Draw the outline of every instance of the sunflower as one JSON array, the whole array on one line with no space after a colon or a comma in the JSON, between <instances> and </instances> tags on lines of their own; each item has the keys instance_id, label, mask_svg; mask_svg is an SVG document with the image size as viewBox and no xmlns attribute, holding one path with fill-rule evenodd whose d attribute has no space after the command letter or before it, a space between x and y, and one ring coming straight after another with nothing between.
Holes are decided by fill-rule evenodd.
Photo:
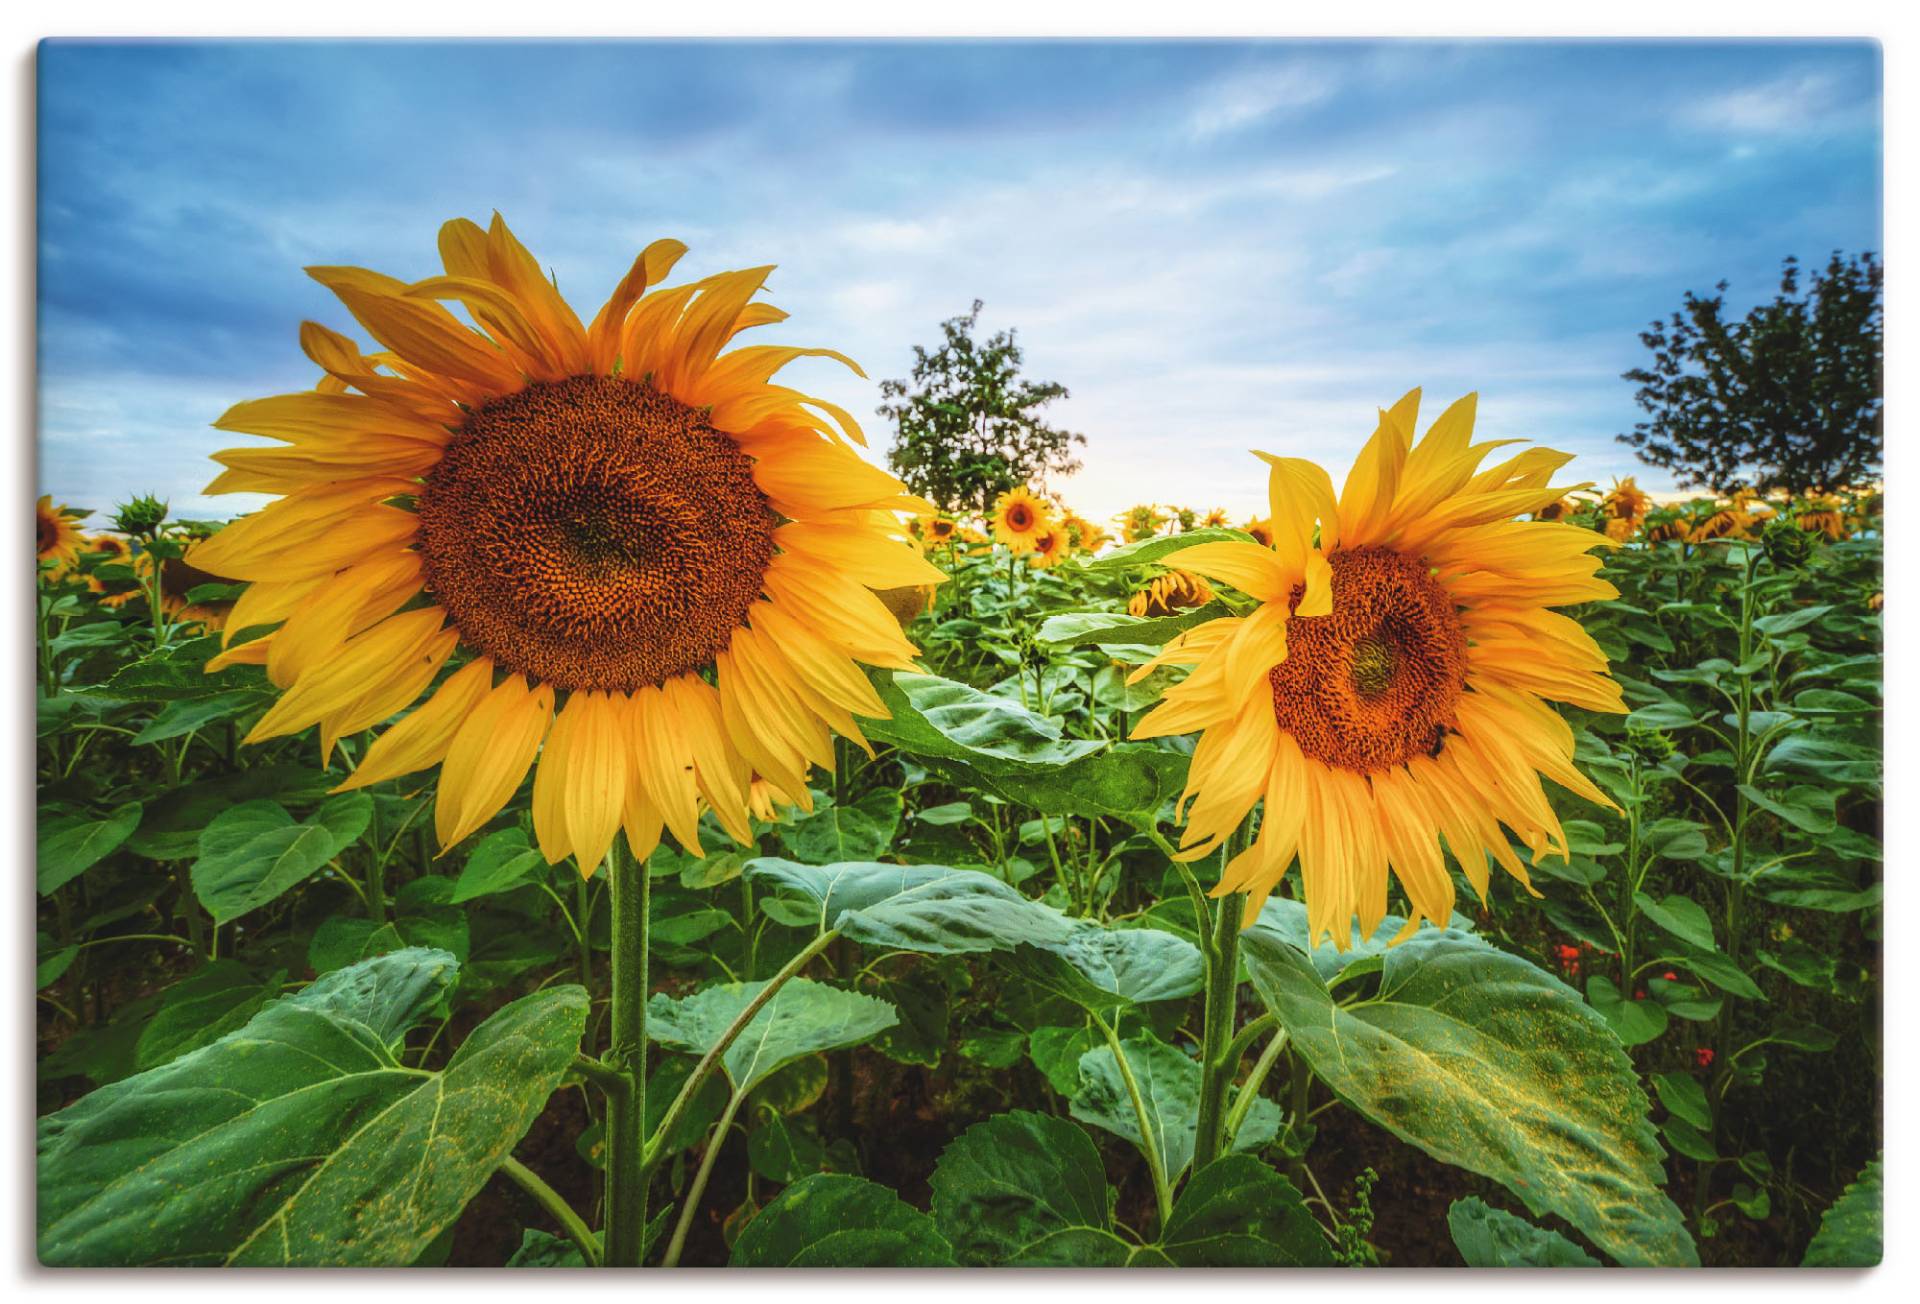
<instances>
[{"instance_id":1,"label":"sunflower","mask_svg":"<svg viewBox=\"0 0 1920 1304\"><path fill-rule=\"evenodd\" d=\"M1636 484L1634 476L1623 479L1616 478L1613 487L1602 500L1604 511L1609 517L1637 522L1645 516L1651 505L1651 498Z\"/></svg>"},{"instance_id":2,"label":"sunflower","mask_svg":"<svg viewBox=\"0 0 1920 1304\"><path fill-rule=\"evenodd\" d=\"M79 549L84 537L74 522L88 513L62 505L53 506L50 495L43 495L37 500L36 511L37 539L37 562L53 564L53 578L64 577L77 562Z\"/></svg>"},{"instance_id":3,"label":"sunflower","mask_svg":"<svg viewBox=\"0 0 1920 1304\"><path fill-rule=\"evenodd\" d=\"M1689 541L1696 544L1718 541L1746 540L1751 537L1750 528L1754 522L1746 512L1736 507L1727 507L1713 512L1693 528L1689 536Z\"/></svg>"},{"instance_id":4,"label":"sunflower","mask_svg":"<svg viewBox=\"0 0 1920 1304\"><path fill-rule=\"evenodd\" d=\"M951 517L941 514L924 521L924 537L929 544L942 545L952 542L956 534L957 524Z\"/></svg>"},{"instance_id":5,"label":"sunflower","mask_svg":"<svg viewBox=\"0 0 1920 1304\"><path fill-rule=\"evenodd\" d=\"M1566 838L1540 784L1543 776L1598 804L1612 803L1573 766L1574 734L1543 698L1610 713L1625 710L1602 651L1577 623L1549 608L1615 597L1590 550L1610 546L1603 535L1568 524L1517 520L1568 493L1548 480L1570 455L1530 448L1480 471L1494 443L1472 444L1473 395L1451 406L1416 444L1417 389L1386 411L1337 499L1326 471L1307 461L1266 456L1275 546L1236 542L1201 543L1173 554L1171 563L1231 584L1261 603L1250 615L1210 621L1186 632L1133 676L1137 681L1164 663L1194 668L1134 730L1135 738L1200 732L1186 788L1182 860L1219 848L1264 796L1265 816L1256 841L1229 862L1215 893L1246 892L1249 922L1298 856L1311 936L1346 945L1353 916L1369 934L1386 914L1389 876L1397 878L1410 904L1405 937L1424 919L1446 924L1455 898L1440 839L1484 899L1488 854L1532 890L1505 828L1539 856L1567 854Z\"/></svg>"},{"instance_id":6,"label":"sunflower","mask_svg":"<svg viewBox=\"0 0 1920 1304\"><path fill-rule=\"evenodd\" d=\"M280 439L284 446L227 451L209 492L252 491L282 496L191 549L189 560L211 574L249 582L226 627L278 626L208 664L260 663L283 694L247 737L252 742L319 726L323 760L339 738L377 725L414 704L456 652L471 655L420 706L373 740L343 790L440 765L435 822L443 852L490 821L534 767L533 820L540 848L551 863L571 854L590 876L623 828L634 856L648 855L665 829L696 853L702 807L745 843L750 779L756 772L806 807L810 766L832 764L832 732L866 745L853 715L888 715L856 662L907 669L916 653L873 591L946 578L903 542L894 511L932 511L847 446L863 436L841 408L768 381L788 361L832 350L763 346L721 351L739 332L786 316L756 299L771 267L724 273L651 292L686 248L672 240L650 244L586 326L497 215L488 229L457 219L439 233L446 273L411 285L360 268L312 267L383 350L367 356L349 339L310 321L300 331L305 352L326 374L316 391L239 403L216 426ZM442 304L464 305L477 331Z\"/></svg>"},{"instance_id":7,"label":"sunflower","mask_svg":"<svg viewBox=\"0 0 1920 1304\"><path fill-rule=\"evenodd\" d=\"M1799 528L1810 533L1820 533L1834 542L1846 538L1849 531L1847 520L1838 502L1832 499L1815 499L1808 502L1795 520Z\"/></svg>"},{"instance_id":8,"label":"sunflower","mask_svg":"<svg viewBox=\"0 0 1920 1304\"><path fill-rule=\"evenodd\" d=\"M1534 519L1541 521L1559 521L1571 515L1577 510L1577 504L1571 497L1565 497L1548 504L1533 514Z\"/></svg>"},{"instance_id":9,"label":"sunflower","mask_svg":"<svg viewBox=\"0 0 1920 1304\"><path fill-rule=\"evenodd\" d=\"M1155 505L1141 504L1129 509L1114 519L1122 526L1122 536L1125 542L1133 543L1155 536L1168 519Z\"/></svg>"},{"instance_id":10,"label":"sunflower","mask_svg":"<svg viewBox=\"0 0 1920 1304\"><path fill-rule=\"evenodd\" d=\"M1617 543L1629 542L1635 535L1639 524L1635 519L1615 517L1605 520L1603 531L1606 537Z\"/></svg>"},{"instance_id":11,"label":"sunflower","mask_svg":"<svg viewBox=\"0 0 1920 1304\"><path fill-rule=\"evenodd\" d=\"M1003 493L995 503L991 515L993 540L1007 547L1016 556L1028 554L1037 546L1039 536L1051 527L1050 514L1045 503L1022 485Z\"/></svg>"},{"instance_id":12,"label":"sunflower","mask_svg":"<svg viewBox=\"0 0 1920 1304\"><path fill-rule=\"evenodd\" d=\"M1229 523L1228 512L1223 508L1216 507L1205 514L1200 523L1203 527L1210 528L1226 527Z\"/></svg>"},{"instance_id":13,"label":"sunflower","mask_svg":"<svg viewBox=\"0 0 1920 1304\"><path fill-rule=\"evenodd\" d=\"M1129 596L1128 614L1139 617L1172 615L1181 610L1202 606L1213 598L1213 590L1203 577L1184 570L1172 570L1155 578L1145 587Z\"/></svg>"},{"instance_id":14,"label":"sunflower","mask_svg":"<svg viewBox=\"0 0 1920 1304\"><path fill-rule=\"evenodd\" d=\"M1030 557L1032 565L1043 569L1053 567L1068 556L1070 548L1067 530L1064 524L1054 523L1048 525L1036 538Z\"/></svg>"},{"instance_id":15,"label":"sunflower","mask_svg":"<svg viewBox=\"0 0 1920 1304\"><path fill-rule=\"evenodd\" d=\"M1075 513L1068 512L1061 523L1066 530L1070 546L1074 549L1083 552L1095 552L1108 541L1108 536L1102 527L1096 525Z\"/></svg>"},{"instance_id":16,"label":"sunflower","mask_svg":"<svg viewBox=\"0 0 1920 1304\"><path fill-rule=\"evenodd\" d=\"M1686 541L1690 534L1690 528L1686 519L1680 512L1669 509L1660 513L1655 513L1642 523L1642 535L1647 542L1655 544L1671 541Z\"/></svg>"},{"instance_id":17,"label":"sunflower","mask_svg":"<svg viewBox=\"0 0 1920 1304\"><path fill-rule=\"evenodd\" d=\"M1242 526L1242 530L1252 536L1255 542L1263 547L1272 548L1274 538L1270 520L1262 518L1252 518Z\"/></svg>"}]
</instances>

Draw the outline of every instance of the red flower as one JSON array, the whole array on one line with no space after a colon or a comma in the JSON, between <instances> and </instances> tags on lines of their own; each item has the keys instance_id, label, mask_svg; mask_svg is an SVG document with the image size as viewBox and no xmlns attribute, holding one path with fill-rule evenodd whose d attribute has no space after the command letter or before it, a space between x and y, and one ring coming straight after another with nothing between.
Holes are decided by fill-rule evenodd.
<instances>
[{"instance_id":1,"label":"red flower","mask_svg":"<svg viewBox=\"0 0 1920 1304\"><path fill-rule=\"evenodd\" d=\"M1641 1001L1647 999L1647 993L1645 989L1635 989L1634 996L1635 1001Z\"/></svg>"},{"instance_id":2,"label":"red flower","mask_svg":"<svg viewBox=\"0 0 1920 1304\"><path fill-rule=\"evenodd\" d=\"M1674 971L1670 970L1663 973L1662 977L1664 981L1670 982L1674 982L1678 981L1678 974Z\"/></svg>"},{"instance_id":3,"label":"red flower","mask_svg":"<svg viewBox=\"0 0 1920 1304\"><path fill-rule=\"evenodd\" d=\"M1580 955L1580 951L1577 947L1563 944L1555 948L1556 955L1564 963L1571 963L1577 961Z\"/></svg>"},{"instance_id":4,"label":"red flower","mask_svg":"<svg viewBox=\"0 0 1920 1304\"><path fill-rule=\"evenodd\" d=\"M1698 1067L1707 1068L1713 1063L1715 1056L1714 1050L1708 1047L1700 1047L1695 1050Z\"/></svg>"}]
</instances>

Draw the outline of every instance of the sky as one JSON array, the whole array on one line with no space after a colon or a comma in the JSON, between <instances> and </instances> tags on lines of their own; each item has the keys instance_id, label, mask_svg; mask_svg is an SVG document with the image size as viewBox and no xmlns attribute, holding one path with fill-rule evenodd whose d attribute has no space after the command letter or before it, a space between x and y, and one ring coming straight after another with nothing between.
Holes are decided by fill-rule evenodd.
<instances>
[{"instance_id":1,"label":"sky","mask_svg":"<svg viewBox=\"0 0 1920 1304\"><path fill-rule=\"evenodd\" d=\"M1740 310L1775 293L1781 259L1881 249L1881 52L1873 43L1368 43L46 43L39 52L39 482L58 501L99 509L151 492L185 516L226 517L265 500L203 494L214 451L248 441L209 426L234 401L311 387L318 375L296 344L303 318L365 337L304 265L358 264L412 281L436 273L439 224L501 212L588 318L644 244L671 235L691 246L674 279L775 262L768 298L793 315L755 341L833 346L862 363L865 381L823 359L798 362L781 378L859 415L878 460L892 438L877 388L979 298L984 329L1017 328L1029 376L1067 386L1049 421L1086 435L1083 471L1048 484L1096 520L1143 501L1264 515L1264 477L1251 449L1323 460L1340 480L1383 406L1420 385L1427 419L1474 390L1483 437L1534 439L1575 453L1574 478L1672 487L1614 439L1639 417L1624 371L1644 361L1643 328L1723 279Z\"/></svg>"}]
</instances>

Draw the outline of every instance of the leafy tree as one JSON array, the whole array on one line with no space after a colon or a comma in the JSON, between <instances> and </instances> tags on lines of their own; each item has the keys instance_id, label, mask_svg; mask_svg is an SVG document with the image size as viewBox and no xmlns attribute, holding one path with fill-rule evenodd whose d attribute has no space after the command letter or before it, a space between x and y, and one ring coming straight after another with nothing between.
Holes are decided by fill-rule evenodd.
<instances>
[{"instance_id":1,"label":"leafy tree","mask_svg":"<svg viewBox=\"0 0 1920 1304\"><path fill-rule=\"evenodd\" d=\"M1674 472L1679 485L1727 492L1742 487L1822 492L1856 482L1879 470L1883 443L1882 380L1882 265L1871 252L1845 259L1836 251L1823 272L1814 272L1802 295L1797 260L1785 258L1779 296L1736 321L1724 319L1725 280L1708 299L1687 293L1681 310L1640 334L1653 356L1652 364L1623 373L1639 385L1635 399L1650 416L1618 439L1634 447L1642 461Z\"/></svg>"},{"instance_id":2,"label":"leafy tree","mask_svg":"<svg viewBox=\"0 0 1920 1304\"><path fill-rule=\"evenodd\" d=\"M1024 359L1013 330L1002 331L981 342L973 338L983 304L975 299L970 313L941 323L945 342L933 353L915 345L912 379L882 381L882 396L899 401L881 405L878 412L896 423L896 440L889 452L889 464L913 491L949 510L987 510L1000 493L1056 473L1067 474L1080 469L1071 449L1086 442L1083 435L1055 428L1043 421L1040 409L1069 393L1061 384L1027 380L1018 375Z\"/></svg>"}]
</instances>

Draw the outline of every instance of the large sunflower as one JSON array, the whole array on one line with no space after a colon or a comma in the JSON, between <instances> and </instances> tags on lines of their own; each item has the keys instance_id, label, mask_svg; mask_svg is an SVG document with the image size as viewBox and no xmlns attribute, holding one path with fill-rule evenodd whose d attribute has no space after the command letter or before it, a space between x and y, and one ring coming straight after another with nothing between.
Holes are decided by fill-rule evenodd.
<instances>
[{"instance_id":1,"label":"large sunflower","mask_svg":"<svg viewBox=\"0 0 1920 1304\"><path fill-rule=\"evenodd\" d=\"M1543 776L1597 803L1612 803L1572 766L1572 731L1543 698L1610 712L1624 709L1602 652L1576 622L1548 608L1616 596L1590 550L1611 545L1598 533L1567 524L1519 520L1568 492L1547 482L1570 455L1532 448L1479 471L1494 443L1471 444L1473 397L1451 406L1416 445L1417 389L1383 415L1337 500L1327 472L1308 461L1268 457L1274 545L1216 541L1185 548L1164 561L1230 584L1262 603L1250 614L1195 626L1135 675L1169 663L1194 668L1135 729L1136 738L1202 731L1190 768L1182 860L1217 849L1264 796L1265 812L1257 840L1230 862L1216 892L1245 891L1249 920L1298 857L1311 934L1346 945L1353 916L1369 934L1386 914L1390 871L1409 899L1408 933L1424 918L1446 923L1455 898L1440 839L1484 897L1489 854L1524 885L1529 875L1508 843L1508 829L1538 857L1566 853L1565 837L1540 785Z\"/></svg>"},{"instance_id":2,"label":"large sunflower","mask_svg":"<svg viewBox=\"0 0 1920 1304\"><path fill-rule=\"evenodd\" d=\"M832 350L763 346L721 351L737 333L786 316L755 299L771 268L757 267L650 292L685 250L675 240L652 243L586 326L497 215L488 229L457 219L439 233L446 274L410 285L357 267L309 268L383 348L373 355L315 322L301 327L303 348L326 373L317 391L239 403L216 426L273 437L284 446L227 451L211 489L283 495L191 550L194 566L250 585L227 618L227 632L275 624L270 635L231 647L211 664L260 663L284 694L248 736L250 742L320 726L321 751L410 707L457 652L472 654L423 704L374 740L344 788L441 765L435 821L443 849L481 828L509 799L538 758L532 805L539 846L551 862L572 854L590 875L622 826L635 856L648 854L665 828L694 850L703 807L743 842L754 775L806 806L810 765L832 765L832 731L865 744L853 715L887 715L855 661L906 669L916 652L872 590L943 580L903 539L893 509L931 510L847 447L860 431L841 408L768 381L788 361ZM442 301L461 303L480 329L469 329Z\"/></svg>"},{"instance_id":3,"label":"large sunflower","mask_svg":"<svg viewBox=\"0 0 1920 1304\"><path fill-rule=\"evenodd\" d=\"M990 517L994 541L1005 546L1016 556L1032 552L1038 545L1041 536L1053 527L1047 504L1021 485L1005 492L996 500Z\"/></svg>"}]
</instances>

